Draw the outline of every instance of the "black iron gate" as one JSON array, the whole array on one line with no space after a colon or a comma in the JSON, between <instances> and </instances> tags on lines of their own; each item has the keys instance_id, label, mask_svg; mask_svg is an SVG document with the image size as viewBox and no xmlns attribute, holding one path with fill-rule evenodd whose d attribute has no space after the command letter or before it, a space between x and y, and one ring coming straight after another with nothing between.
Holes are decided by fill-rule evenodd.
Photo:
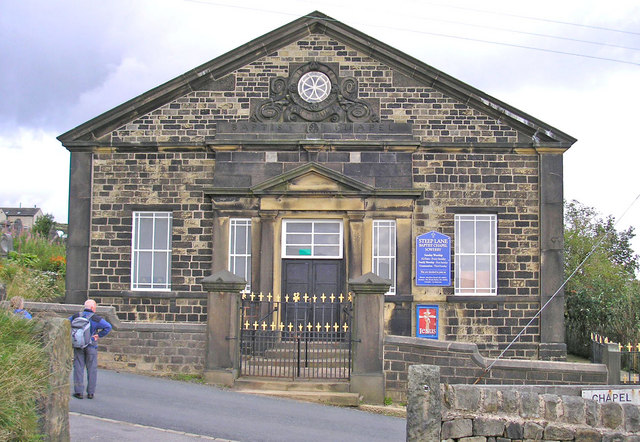
<instances>
[{"instance_id":1,"label":"black iron gate","mask_svg":"<svg viewBox=\"0 0 640 442\"><path fill-rule=\"evenodd\" d=\"M243 294L241 308L240 353L240 375L248 376L314 379L349 379L351 370L351 324L352 304L350 295L311 295L295 293L291 295L277 296L258 294Z\"/></svg>"}]
</instances>

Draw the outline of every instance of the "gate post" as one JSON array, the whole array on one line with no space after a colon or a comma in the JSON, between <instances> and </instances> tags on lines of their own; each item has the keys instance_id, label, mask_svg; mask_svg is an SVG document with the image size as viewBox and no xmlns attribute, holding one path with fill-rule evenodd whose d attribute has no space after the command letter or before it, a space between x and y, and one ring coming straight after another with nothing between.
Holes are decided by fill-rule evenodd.
<instances>
[{"instance_id":1,"label":"gate post","mask_svg":"<svg viewBox=\"0 0 640 442\"><path fill-rule=\"evenodd\" d=\"M380 404L384 403L385 389L385 382L383 370L384 308L384 295L389 289L392 281L380 277L372 273L368 273L360 277L349 280L349 289L353 296L353 308L352 337L354 341L353 360L353 367L350 380L350 390L360 394L365 402Z\"/></svg>"},{"instance_id":2,"label":"gate post","mask_svg":"<svg viewBox=\"0 0 640 442\"><path fill-rule=\"evenodd\" d=\"M203 287L209 292L207 307L207 343L205 355L205 363L204 378L207 383L233 386L238 374L238 370L240 306L240 291L244 289L246 285L244 279L233 274L226 270L222 270L204 278L202 282Z\"/></svg>"}]
</instances>

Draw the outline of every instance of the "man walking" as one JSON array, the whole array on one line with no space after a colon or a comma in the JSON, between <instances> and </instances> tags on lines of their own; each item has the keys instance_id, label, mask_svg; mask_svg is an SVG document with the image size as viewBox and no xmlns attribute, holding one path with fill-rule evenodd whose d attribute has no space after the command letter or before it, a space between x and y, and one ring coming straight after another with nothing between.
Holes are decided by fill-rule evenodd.
<instances>
[{"instance_id":1,"label":"man walking","mask_svg":"<svg viewBox=\"0 0 640 442\"><path fill-rule=\"evenodd\" d=\"M97 378L97 354L98 350L97 343L98 339L104 337L110 332L112 328L111 324L101 317L95 314L97 306L96 302L89 298L84 304L84 310L71 316L69 319L73 324L74 319L81 317L88 318L90 326L90 337L84 347L76 347L74 344L74 361L73 366L74 392L73 396L79 399L83 399L84 370L86 366L87 378L87 399L93 399L95 393Z\"/></svg>"}]
</instances>

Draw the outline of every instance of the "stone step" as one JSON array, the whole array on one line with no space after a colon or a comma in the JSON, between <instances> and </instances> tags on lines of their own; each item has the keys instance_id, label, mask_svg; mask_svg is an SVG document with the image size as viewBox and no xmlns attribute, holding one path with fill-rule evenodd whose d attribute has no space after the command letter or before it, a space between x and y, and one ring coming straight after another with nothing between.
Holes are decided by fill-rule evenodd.
<instances>
[{"instance_id":1,"label":"stone step","mask_svg":"<svg viewBox=\"0 0 640 442\"><path fill-rule=\"evenodd\" d=\"M242 376L235 380L235 387L243 389L252 390L306 391L307 392L349 392L349 381L345 381L296 380L278 379L264 377Z\"/></svg>"},{"instance_id":2,"label":"stone step","mask_svg":"<svg viewBox=\"0 0 640 442\"><path fill-rule=\"evenodd\" d=\"M237 379L235 383L234 390L245 393L292 399L338 406L358 407L360 399L358 394L349 392L349 381L332 381L324 382L316 380L301 380L291 381L291 380L243 376Z\"/></svg>"},{"instance_id":3,"label":"stone step","mask_svg":"<svg viewBox=\"0 0 640 442\"><path fill-rule=\"evenodd\" d=\"M360 402L360 398L358 394L354 393L324 392L287 391L273 390L237 390L238 392L265 396L284 398L309 402L319 403L327 405L349 407L358 407Z\"/></svg>"}]
</instances>

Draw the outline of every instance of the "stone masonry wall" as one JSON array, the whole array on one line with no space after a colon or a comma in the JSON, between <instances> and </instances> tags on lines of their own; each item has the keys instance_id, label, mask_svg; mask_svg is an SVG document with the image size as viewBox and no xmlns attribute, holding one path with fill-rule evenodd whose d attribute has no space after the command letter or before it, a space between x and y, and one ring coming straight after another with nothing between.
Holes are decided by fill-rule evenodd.
<instances>
[{"instance_id":1,"label":"stone masonry wall","mask_svg":"<svg viewBox=\"0 0 640 442\"><path fill-rule=\"evenodd\" d=\"M205 326L197 324L176 324L122 323L121 327L111 332L108 337L101 344L99 356L100 366L104 368L139 373L167 374L176 373L202 374L204 369L206 339Z\"/></svg>"},{"instance_id":2,"label":"stone masonry wall","mask_svg":"<svg viewBox=\"0 0 640 442\"><path fill-rule=\"evenodd\" d=\"M453 287L441 288L441 293L448 296L444 322L444 335L447 340L475 342L485 356L496 356L516 336L535 314L540 306L539 215L538 155L505 154L420 153L415 153L413 164L414 187L425 189L425 197L417 202L415 236L436 229L452 238L452 250L455 246L454 215L471 207L481 214L483 209L498 214L498 296L468 297L453 294ZM536 319L505 356L524 358L537 358L537 343L539 339L539 327Z\"/></svg>"},{"instance_id":3,"label":"stone masonry wall","mask_svg":"<svg viewBox=\"0 0 640 442\"><path fill-rule=\"evenodd\" d=\"M99 305L96 313L106 319L113 327L112 331L99 342L98 367L137 373L152 373L156 375L178 373L203 374L206 349L206 325L194 323L168 323L124 322L119 319L114 306ZM69 344L70 324L67 318L84 308L80 305L28 302L25 307L39 317L46 317L59 321L61 332L57 332L56 336L62 336L63 348L58 346L53 355L60 354L54 362L58 371L67 370L59 380L65 393L61 398L68 402L69 382L69 371L71 367L72 350ZM68 355L61 353L60 349L67 351ZM66 361L66 365L59 361Z\"/></svg>"},{"instance_id":4,"label":"stone masonry wall","mask_svg":"<svg viewBox=\"0 0 640 442\"><path fill-rule=\"evenodd\" d=\"M120 319L132 321L206 322L206 293L197 282L211 270L212 250L212 204L204 198L203 186L212 182L215 163L211 153L176 153L115 153L94 155L94 166L89 294L100 303L117 306ZM146 210L172 211L173 215L171 278L171 293L159 292L131 291L131 258L132 212Z\"/></svg>"},{"instance_id":5,"label":"stone masonry wall","mask_svg":"<svg viewBox=\"0 0 640 442\"><path fill-rule=\"evenodd\" d=\"M632 404L602 403L576 396L557 394L547 394L527 388L485 388L477 386L444 384L442 394L443 411L442 416L441 439L449 441L466 441L472 436L476 442L527 440L565 441L640 441L640 407Z\"/></svg>"},{"instance_id":6,"label":"stone masonry wall","mask_svg":"<svg viewBox=\"0 0 640 442\"><path fill-rule=\"evenodd\" d=\"M497 361L488 374L484 374L485 369L495 361L481 356L475 344L459 342L449 342L425 339L395 336L386 336L384 343L384 367L386 395L399 402L406 401L409 370L411 366L423 364L440 367L440 375L442 382L453 384L472 384L482 376L479 383L483 384L548 385L568 385L575 384L586 385L591 384L602 385L607 383L607 370L605 365L507 359Z\"/></svg>"},{"instance_id":7,"label":"stone masonry wall","mask_svg":"<svg viewBox=\"0 0 640 442\"><path fill-rule=\"evenodd\" d=\"M438 367L427 365L415 365L409 371L409 385L407 411L407 441L435 440L469 442L546 441L640 441L640 406L610 402L601 404L589 399L582 399L580 387L456 385L441 383Z\"/></svg>"},{"instance_id":8,"label":"stone masonry wall","mask_svg":"<svg viewBox=\"0 0 640 442\"><path fill-rule=\"evenodd\" d=\"M206 85L200 90L192 92L117 129L105 137L115 142L149 143L160 142L199 142L212 140L215 136L216 121L234 121L249 119L252 102L269 99L269 80L277 76L289 76L290 63L298 65L313 61L324 63L340 63L339 76L354 76L359 83L359 97L379 106L380 119L413 124L414 135L427 142L476 143L496 142L511 143L517 141L517 134L515 130L461 103L394 71L389 67L324 35L310 35L309 37L291 44L236 71L215 85Z\"/></svg>"}]
</instances>

